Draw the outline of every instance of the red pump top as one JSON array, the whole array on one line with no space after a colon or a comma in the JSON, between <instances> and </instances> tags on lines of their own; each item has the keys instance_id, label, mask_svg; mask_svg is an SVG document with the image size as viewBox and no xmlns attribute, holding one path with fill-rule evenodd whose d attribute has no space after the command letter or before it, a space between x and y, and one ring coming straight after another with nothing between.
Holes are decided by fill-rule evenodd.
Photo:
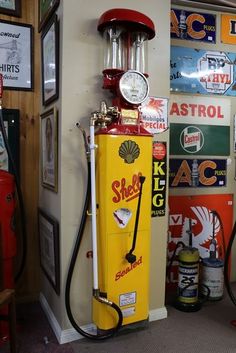
<instances>
[{"instance_id":1,"label":"red pump top","mask_svg":"<svg viewBox=\"0 0 236 353\"><path fill-rule=\"evenodd\" d=\"M140 31L144 32L148 34L148 39L152 39L155 35L155 27L153 21L148 17L142 13L134 10L121 8L116 8L107 11L101 15L99 20L97 29L101 32L109 25L116 24L122 25L126 28L132 31Z\"/></svg>"}]
</instances>

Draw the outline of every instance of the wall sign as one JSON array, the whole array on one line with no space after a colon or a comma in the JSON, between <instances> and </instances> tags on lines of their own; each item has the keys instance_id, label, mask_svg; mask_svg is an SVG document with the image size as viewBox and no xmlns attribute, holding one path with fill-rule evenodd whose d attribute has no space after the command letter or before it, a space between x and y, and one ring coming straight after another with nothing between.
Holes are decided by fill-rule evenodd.
<instances>
[{"instance_id":1,"label":"wall sign","mask_svg":"<svg viewBox=\"0 0 236 353\"><path fill-rule=\"evenodd\" d=\"M186 245L188 245L189 234L188 233L190 221L192 226L193 240L193 247L198 248L201 258L209 257L209 252L210 242L212 238L213 222L215 225L215 239L217 243L217 252L219 257L224 258L224 244L227 246L232 229L233 217L233 195L229 194L219 194L215 195L205 195L183 196L169 196L169 229L168 252L168 258L170 259L176 247L177 242L181 241ZM178 282L178 262L174 261L167 279L167 287L170 288ZM217 212L214 219L212 211ZM224 243L222 238L222 230L224 234Z\"/></svg>"},{"instance_id":2,"label":"wall sign","mask_svg":"<svg viewBox=\"0 0 236 353\"><path fill-rule=\"evenodd\" d=\"M167 170L167 155L166 142L161 142L153 141L153 162L152 185L152 209L151 213L152 217L161 216L165 216L166 193L166 184Z\"/></svg>"},{"instance_id":3,"label":"wall sign","mask_svg":"<svg viewBox=\"0 0 236 353\"><path fill-rule=\"evenodd\" d=\"M215 97L210 98L205 96L192 96L180 95L172 94L170 99L169 110L169 117L171 123L187 123L192 124L219 125L225 125L229 126L230 124L231 104L230 99Z\"/></svg>"},{"instance_id":4,"label":"wall sign","mask_svg":"<svg viewBox=\"0 0 236 353\"><path fill-rule=\"evenodd\" d=\"M219 187L226 186L227 160L225 159L175 159L171 158L169 162L169 187Z\"/></svg>"},{"instance_id":5,"label":"wall sign","mask_svg":"<svg viewBox=\"0 0 236 353\"><path fill-rule=\"evenodd\" d=\"M172 46L171 51L171 64L170 84L172 92L201 93L199 94L216 94L232 96L236 96L235 67L234 63L236 59L236 54L227 52L215 51L208 51L183 47Z\"/></svg>"},{"instance_id":6,"label":"wall sign","mask_svg":"<svg viewBox=\"0 0 236 353\"><path fill-rule=\"evenodd\" d=\"M229 155L230 147L230 120L231 104L229 99L221 98L194 96L182 96L172 94L171 97L169 106L170 130L170 154L177 155L182 154L197 155Z\"/></svg>"},{"instance_id":7,"label":"wall sign","mask_svg":"<svg viewBox=\"0 0 236 353\"><path fill-rule=\"evenodd\" d=\"M232 14L222 14L221 17L221 40L223 43L230 44L236 44L236 15Z\"/></svg>"},{"instance_id":8,"label":"wall sign","mask_svg":"<svg viewBox=\"0 0 236 353\"><path fill-rule=\"evenodd\" d=\"M201 41L211 43L216 43L216 16L211 14L207 14L176 9L171 9L171 36L172 38L192 40L197 41Z\"/></svg>"},{"instance_id":9,"label":"wall sign","mask_svg":"<svg viewBox=\"0 0 236 353\"><path fill-rule=\"evenodd\" d=\"M170 155L193 155L228 156L230 153L230 126L217 126L199 125L175 124L171 123L170 126Z\"/></svg>"},{"instance_id":10,"label":"wall sign","mask_svg":"<svg viewBox=\"0 0 236 353\"><path fill-rule=\"evenodd\" d=\"M140 121L143 127L148 131L153 134L164 132L168 127L168 99L166 98L149 97L145 102L141 104L139 108L141 115Z\"/></svg>"}]
</instances>

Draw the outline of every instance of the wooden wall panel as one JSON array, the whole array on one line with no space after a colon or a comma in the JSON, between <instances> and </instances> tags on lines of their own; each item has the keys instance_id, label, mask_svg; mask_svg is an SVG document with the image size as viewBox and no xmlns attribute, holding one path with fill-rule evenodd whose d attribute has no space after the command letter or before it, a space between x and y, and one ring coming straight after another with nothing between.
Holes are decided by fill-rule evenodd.
<instances>
[{"instance_id":1,"label":"wooden wall panel","mask_svg":"<svg viewBox=\"0 0 236 353\"><path fill-rule=\"evenodd\" d=\"M0 19L4 19L10 21L31 24L34 30L33 41L33 61L34 83L34 90L30 91L4 90L2 104L4 108L14 108L20 110L20 153L21 175L21 185L24 199L26 218L27 240L28 248L27 252L26 265L22 276L16 285L17 293L17 299L23 301L37 299L40 287L40 280L39 253L37 223L38 190L39 180L39 117L40 95L40 35L38 32L38 0L21 0L22 4L22 14L21 18L7 16L0 14ZM16 260L16 269L21 253L21 244L18 244L18 256ZM18 223L17 228L20 228Z\"/></svg>"}]
</instances>

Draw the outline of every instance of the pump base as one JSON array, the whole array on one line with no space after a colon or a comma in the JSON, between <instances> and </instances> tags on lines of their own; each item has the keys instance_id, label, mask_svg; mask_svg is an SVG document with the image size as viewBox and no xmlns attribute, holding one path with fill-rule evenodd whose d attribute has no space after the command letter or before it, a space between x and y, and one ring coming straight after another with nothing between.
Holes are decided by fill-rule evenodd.
<instances>
[{"instance_id":1,"label":"pump base","mask_svg":"<svg viewBox=\"0 0 236 353\"><path fill-rule=\"evenodd\" d=\"M116 332L115 335L124 334L130 333L130 332L144 329L148 328L149 322L149 320L147 319L145 320L139 321L134 323L125 325L120 328L119 331ZM102 335L107 334L113 331L114 330L105 330L97 328L97 333L98 335Z\"/></svg>"},{"instance_id":2,"label":"pump base","mask_svg":"<svg viewBox=\"0 0 236 353\"><path fill-rule=\"evenodd\" d=\"M195 303L185 303L181 302L178 300L177 299L174 303L174 307L178 310L185 312L196 312L200 310L202 305L200 301L198 301Z\"/></svg>"}]
</instances>

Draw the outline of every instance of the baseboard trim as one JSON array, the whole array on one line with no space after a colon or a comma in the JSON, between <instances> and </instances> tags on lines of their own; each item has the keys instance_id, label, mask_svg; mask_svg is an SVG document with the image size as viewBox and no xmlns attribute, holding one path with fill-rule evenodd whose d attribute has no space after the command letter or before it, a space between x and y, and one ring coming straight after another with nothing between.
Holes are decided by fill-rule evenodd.
<instances>
[{"instance_id":1,"label":"baseboard trim","mask_svg":"<svg viewBox=\"0 0 236 353\"><path fill-rule=\"evenodd\" d=\"M45 297L42 293L40 293L39 298L40 303L44 312L59 343L60 344L68 343L82 338L84 337L80 334L73 328L62 330L56 318L47 301ZM165 307L157 309L155 309L150 311L149 314L149 320L150 322L167 318L167 311ZM91 334L96 334L96 330L95 325L91 323L92 324L85 325L81 327L84 330Z\"/></svg>"},{"instance_id":2,"label":"baseboard trim","mask_svg":"<svg viewBox=\"0 0 236 353\"><path fill-rule=\"evenodd\" d=\"M168 315L166 307L161 307L163 308L160 308L152 310L149 311L149 320L150 322L163 319L167 318Z\"/></svg>"}]
</instances>

